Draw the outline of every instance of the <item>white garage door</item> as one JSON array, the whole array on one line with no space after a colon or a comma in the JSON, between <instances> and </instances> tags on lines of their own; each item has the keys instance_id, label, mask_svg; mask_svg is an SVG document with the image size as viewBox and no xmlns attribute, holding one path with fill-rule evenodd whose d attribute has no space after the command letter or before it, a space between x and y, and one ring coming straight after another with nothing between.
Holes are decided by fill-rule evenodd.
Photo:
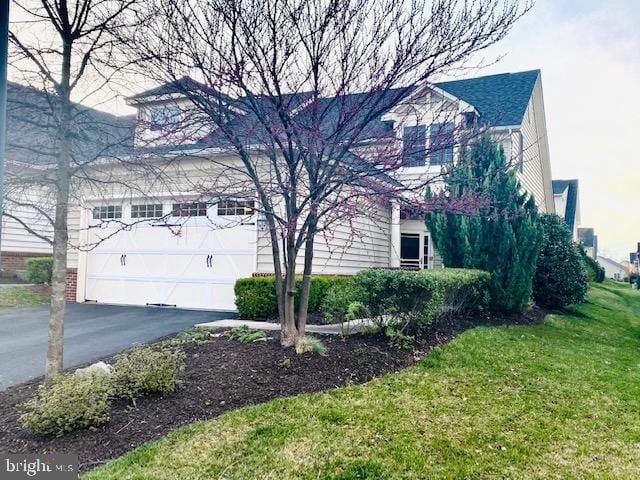
<instances>
[{"instance_id":1,"label":"white garage door","mask_svg":"<svg viewBox=\"0 0 640 480\"><path fill-rule=\"evenodd\" d=\"M212 223L208 217L173 218L165 222L149 221L132 226L129 230L122 230L113 223L105 225L104 220L93 222L103 224L89 229L89 242L100 242L87 255L86 287L85 300L112 304L174 306L178 308L235 310L233 287L237 278L250 276L255 269L256 241L255 223L246 218L218 218ZM122 205L122 219L124 223L130 220L131 205ZM234 226L221 228L226 223Z\"/></svg>"}]
</instances>

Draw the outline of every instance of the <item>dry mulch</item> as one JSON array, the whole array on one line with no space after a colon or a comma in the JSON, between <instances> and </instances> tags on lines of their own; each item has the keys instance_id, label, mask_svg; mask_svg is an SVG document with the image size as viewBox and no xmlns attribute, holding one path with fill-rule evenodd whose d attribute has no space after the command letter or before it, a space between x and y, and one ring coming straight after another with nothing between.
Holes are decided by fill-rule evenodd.
<instances>
[{"instance_id":1,"label":"dry mulch","mask_svg":"<svg viewBox=\"0 0 640 480\"><path fill-rule=\"evenodd\" d=\"M186 355L186 370L182 377L183 383L174 393L166 397L145 397L138 399L135 409L129 401L117 400L111 405L109 422L100 428L73 432L62 437L40 436L31 433L20 425L18 405L32 397L42 379L38 379L12 387L0 393L0 452L17 453L53 452L78 454L80 459L80 471L86 471L117 457L150 440L156 439L179 427L196 421L214 418L227 411L277 398L330 389L350 384L362 383L379 376L409 366L435 346L446 342L465 329L477 324L524 323L540 323L547 312L540 309L533 309L525 315L511 318L488 316L463 321L457 320L454 326L442 326L428 333L414 351L391 349L383 335L320 336L328 351L327 357L311 353L298 355L291 349L285 350L280 347L278 332L271 332L269 341L247 344L226 339L219 333L210 334L206 343L187 342L182 345ZM290 367L286 368L281 363L286 356L290 361ZM109 363L110 357L102 359Z\"/></svg>"}]
</instances>

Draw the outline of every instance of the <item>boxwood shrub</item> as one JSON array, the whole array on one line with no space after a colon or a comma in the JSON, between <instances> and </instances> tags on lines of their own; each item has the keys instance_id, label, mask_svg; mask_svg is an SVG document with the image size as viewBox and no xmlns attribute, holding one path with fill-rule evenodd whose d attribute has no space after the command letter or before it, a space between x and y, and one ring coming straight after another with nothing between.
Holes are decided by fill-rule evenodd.
<instances>
[{"instance_id":1,"label":"boxwood shrub","mask_svg":"<svg viewBox=\"0 0 640 480\"><path fill-rule=\"evenodd\" d=\"M403 330L416 332L438 321L450 320L458 316L475 314L488 306L490 276L487 272L465 269L441 269L414 271L373 269L360 272L352 278L347 286L332 287L325 298L322 310L326 317L333 319L349 319L350 313L354 306L375 318L387 321L392 318L395 323L400 323Z\"/></svg>"},{"instance_id":2,"label":"boxwood shrub","mask_svg":"<svg viewBox=\"0 0 640 480\"><path fill-rule=\"evenodd\" d=\"M37 258L27 259L25 263L27 281L38 284L51 283L53 260L51 257L41 257Z\"/></svg>"},{"instance_id":3,"label":"boxwood shrub","mask_svg":"<svg viewBox=\"0 0 640 480\"><path fill-rule=\"evenodd\" d=\"M234 289L236 306L241 317L243 318L262 319L273 318L277 316L277 303L274 276L237 279ZM309 299L309 313L318 311L329 289L335 285L344 285L350 278L345 276L323 275L314 275L311 280ZM296 308L298 307L299 295L302 280L300 276L296 281L297 290L296 299Z\"/></svg>"},{"instance_id":4,"label":"boxwood shrub","mask_svg":"<svg viewBox=\"0 0 640 480\"><path fill-rule=\"evenodd\" d=\"M23 413L20 419L23 425L33 431L40 434L51 434L59 436L72 430L99 426L108 421L109 398L113 392L113 386L112 379L107 375L95 373L85 375L63 374L57 375L50 385L40 385L36 397L19 406Z\"/></svg>"},{"instance_id":5,"label":"boxwood shrub","mask_svg":"<svg viewBox=\"0 0 640 480\"><path fill-rule=\"evenodd\" d=\"M166 395L174 391L179 382L179 377L185 366L185 354L181 349L167 345L152 346L146 345L138 345L129 352L120 354L115 357L114 373L115 385L115 393L120 396L134 399L143 395L152 394Z\"/></svg>"}]
</instances>

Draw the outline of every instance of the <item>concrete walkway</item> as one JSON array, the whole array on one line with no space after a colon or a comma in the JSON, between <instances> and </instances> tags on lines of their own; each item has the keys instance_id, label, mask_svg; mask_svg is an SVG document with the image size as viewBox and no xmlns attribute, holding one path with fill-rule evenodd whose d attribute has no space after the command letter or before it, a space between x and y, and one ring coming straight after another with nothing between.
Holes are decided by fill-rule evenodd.
<instances>
[{"instance_id":1,"label":"concrete walkway","mask_svg":"<svg viewBox=\"0 0 640 480\"><path fill-rule=\"evenodd\" d=\"M306 331L310 333L340 335L348 335L358 333L374 325L372 319L359 319L353 321L340 324L316 325L306 325ZM224 319L220 320L196 324L195 327L208 328L232 328L244 325L257 330L276 331L280 330L280 324L271 322L229 319Z\"/></svg>"}]
</instances>

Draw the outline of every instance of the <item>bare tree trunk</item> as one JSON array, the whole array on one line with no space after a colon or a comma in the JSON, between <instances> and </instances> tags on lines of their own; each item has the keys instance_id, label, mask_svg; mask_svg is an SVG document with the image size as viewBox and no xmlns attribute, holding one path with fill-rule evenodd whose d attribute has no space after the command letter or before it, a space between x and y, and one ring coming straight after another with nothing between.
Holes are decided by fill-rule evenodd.
<instances>
[{"instance_id":1,"label":"bare tree trunk","mask_svg":"<svg viewBox=\"0 0 640 480\"><path fill-rule=\"evenodd\" d=\"M299 337L303 337L305 335L308 312L308 308L310 293L310 289L314 251L314 242L317 222L314 218L310 223L305 244L305 252L303 273L298 314L297 329Z\"/></svg>"},{"instance_id":2,"label":"bare tree trunk","mask_svg":"<svg viewBox=\"0 0 640 480\"><path fill-rule=\"evenodd\" d=\"M72 155L69 134L69 128L71 120L70 85L71 46L70 41L65 41L63 48L63 58L60 87L58 92L60 104L60 112L58 128L58 153L56 175L56 207L54 227L51 310L49 322L48 340L45 375L45 380L50 383L54 376L62 371L63 365L64 339L64 322L66 306L66 284L68 233L68 210L70 179L69 172Z\"/></svg>"},{"instance_id":3,"label":"bare tree trunk","mask_svg":"<svg viewBox=\"0 0 640 480\"><path fill-rule=\"evenodd\" d=\"M284 286L284 326L281 337L281 345L284 347L290 347L295 345L298 335L297 335L295 319L295 304L296 284L295 280L296 260L296 253L294 244L295 236L295 232L288 234L286 249L287 247L287 258L285 279Z\"/></svg>"},{"instance_id":4,"label":"bare tree trunk","mask_svg":"<svg viewBox=\"0 0 640 480\"><path fill-rule=\"evenodd\" d=\"M67 256L68 230L67 226L68 178L59 178L54 233L51 306L51 313L49 322L45 380L49 383L55 375L61 372L63 365L64 337L64 322L66 306L66 284ZM66 184L66 187L60 184Z\"/></svg>"}]
</instances>

